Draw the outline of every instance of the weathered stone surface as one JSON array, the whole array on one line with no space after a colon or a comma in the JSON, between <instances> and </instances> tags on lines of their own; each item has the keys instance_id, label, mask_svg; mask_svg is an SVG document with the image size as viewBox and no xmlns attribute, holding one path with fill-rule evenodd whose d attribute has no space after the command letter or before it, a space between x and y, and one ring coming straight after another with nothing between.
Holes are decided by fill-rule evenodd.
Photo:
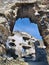
<instances>
[{"instance_id":1,"label":"weathered stone surface","mask_svg":"<svg viewBox=\"0 0 49 65\"><path fill-rule=\"evenodd\" d=\"M14 60L14 59L9 61L9 60L6 59L0 56L0 65L30 65L26 62L20 61L18 59Z\"/></svg>"},{"instance_id":2,"label":"weathered stone surface","mask_svg":"<svg viewBox=\"0 0 49 65\"><path fill-rule=\"evenodd\" d=\"M49 35L48 35L44 38L48 44L49 47Z\"/></svg>"},{"instance_id":3,"label":"weathered stone surface","mask_svg":"<svg viewBox=\"0 0 49 65\"><path fill-rule=\"evenodd\" d=\"M0 42L6 43L5 42L7 38L9 34L10 36L10 27L8 23L6 18L2 16L0 18Z\"/></svg>"},{"instance_id":4,"label":"weathered stone surface","mask_svg":"<svg viewBox=\"0 0 49 65\"><path fill-rule=\"evenodd\" d=\"M1 23L0 25L0 41L5 41L6 40L6 36L8 36L8 31Z\"/></svg>"},{"instance_id":5,"label":"weathered stone surface","mask_svg":"<svg viewBox=\"0 0 49 65\"><path fill-rule=\"evenodd\" d=\"M14 35L13 36L9 36L6 43L6 48L9 49L9 51L11 50L11 56L12 54L15 55L19 55L17 56L21 58L22 57L28 56L26 55L31 55L33 58L34 56L33 55L35 55L35 49L34 42L35 44L37 40L38 41L37 39L32 36L31 38L31 35L27 34L29 33L16 31ZM10 55L10 51L9 53L8 51L9 55ZM43 46L44 46L44 45L43 44ZM13 50L14 50L14 51L13 52ZM13 55L13 57L14 57L14 56ZM11 48L11 49L10 49L10 48Z\"/></svg>"},{"instance_id":6,"label":"weathered stone surface","mask_svg":"<svg viewBox=\"0 0 49 65\"><path fill-rule=\"evenodd\" d=\"M18 19L19 17L29 17L32 22L34 21L34 23L37 23L38 25L40 33L43 38L43 39L46 45L49 45L49 41L48 40L49 40L49 37L48 36L49 35L49 32L48 32L49 27L47 27L48 26L47 23L49 21L49 1L48 0L46 0L45 1L43 0L41 1L41 0L38 0L38 2L35 2L34 0L31 1L31 0L28 1L28 0L26 1L26 0L21 0L22 1L12 0L12 1L11 0L0 0L0 13L3 13L6 17L8 19L8 21L10 21L10 29L12 33L13 27L14 27L15 20ZM46 23L45 22L44 23L42 23L42 25L41 25L41 21L43 20L43 16L44 16L44 14L46 14L46 16L48 16L48 17L44 18L44 21L46 21ZM40 15L39 16L35 16L35 13L36 11L39 12ZM1 20L1 22L0 23L5 21L5 18L3 18L3 20ZM1 28L1 26L0 26L0 30L2 30L2 28L4 29L4 31L5 31L4 27ZM5 26L6 30L8 29ZM6 32L7 36L9 35ZM49 47L47 46L49 50ZM31 3L33 3L31 4ZM35 22L35 21L37 21ZM29 4L28 3L29 3ZM2 19L2 18L1 19ZM4 20L4 21L3 21ZM49 23L48 23L49 24ZM7 32L7 31L6 31ZM48 34L48 35L47 35ZM4 35L3 35L4 36ZM45 41L46 41L46 42Z\"/></svg>"},{"instance_id":7,"label":"weathered stone surface","mask_svg":"<svg viewBox=\"0 0 49 65\"><path fill-rule=\"evenodd\" d=\"M4 56L6 54L6 50L4 44L1 44L0 42L0 56Z\"/></svg>"},{"instance_id":8,"label":"weathered stone surface","mask_svg":"<svg viewBox=\"0 0 49 65\"><path fill-rule=\"evenodd\" d=\"M28 0L27 1L25 0L11 0L13 1L7 0L0 0L0 12L4 13L5 10L7 10L12 6L14 5L12 4L19 3L17 4L22 3L33 3L37 1L35 0L30 0L32 1Z\"/></svg>"}]
</instances>

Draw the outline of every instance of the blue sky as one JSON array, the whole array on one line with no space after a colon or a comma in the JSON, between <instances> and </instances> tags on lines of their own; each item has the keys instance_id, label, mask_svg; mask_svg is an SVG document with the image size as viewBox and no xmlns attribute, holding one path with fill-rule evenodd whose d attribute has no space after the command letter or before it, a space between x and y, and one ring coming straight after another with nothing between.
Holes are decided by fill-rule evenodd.
<instances>
[{"instance_id":1,"label":"blue sky","mask_svg":"<svg viewBox=\"0 0 49 65\"><path fill-rule=\"evenodd\" d=\"M40 35L37 24L33 23L30 23L30 22L29 18L20 18L16 21L13 31L21 31L26 32L38 39L41 40L42 40L42 37Z\"/></svg>"}]
</instances>

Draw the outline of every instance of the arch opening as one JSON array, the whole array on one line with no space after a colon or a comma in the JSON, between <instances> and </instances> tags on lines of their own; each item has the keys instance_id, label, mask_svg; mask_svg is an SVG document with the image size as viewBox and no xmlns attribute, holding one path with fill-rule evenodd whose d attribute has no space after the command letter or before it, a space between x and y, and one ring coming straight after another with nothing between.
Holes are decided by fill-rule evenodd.
<instances>
[{"instance_id":1,"label":"arch opening","mask_svg":"<svg viewBox=\"0 0 49 65\"><path fill-rule=\"evenodd\" d=\"M30 18L27 17L27 18L25 17L25 18L19 18L15 21L15 25L14 25L13 31L15 34L17 31L18 33L22 33L23 32L23 33L26 33L35 38L35 39L37 39L38 41L36 41L36 43L34 44L35 45L36 57L37 60L40 60L40 61L43 60L47 62L46 54L45 54L46 52L45 52L45 49L46 48L43 42L42 36L40 35L39 28L38 28L38 24L33 21L30 20ZM44 51L44 54L43 55L41 55L41 60L40 57L38 58L38 53L40 53L40 50L42 54L42 51ZM38 41L38 40L40 45L37 45L38 44ZM43 56L44 55L44 59L42 58ZM25 39L28 39L28 38L25 38ZM39 49L39 51L38 50ZM26 41L26 40L25 40ZM37 45L37 46L36 45Z\"/></svg>"},{"instance_id":2,"label":"arch opening","mask_svg":"<svg viewBox=\"0 0 49 65\"><path fill-rule=\"evenodd\" d=\"M31 19L27 17L23 18L18 18L15 22L14 29L13 27L13 32L19 31L20 32L26 32L30 34L32 36L40 40L42 40L42 36L40 34L37 23L36 24L33 20L31 23Z\"/></svg>"}]
</instances>

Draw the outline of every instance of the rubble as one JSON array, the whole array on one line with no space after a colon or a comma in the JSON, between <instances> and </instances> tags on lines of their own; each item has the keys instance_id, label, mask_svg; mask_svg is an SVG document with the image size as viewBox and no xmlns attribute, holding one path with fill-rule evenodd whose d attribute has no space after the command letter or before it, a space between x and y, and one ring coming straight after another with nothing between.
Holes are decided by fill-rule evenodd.
<instances>
[{"instance_id":1,"label":"rubble","mask_svg":"<svg viewBox=\"0 0 49 65\"><path fill-rule=\"evenodd\" d=\"M21 33L19 32L18 34L14 34L14 36L10 36L8 38L6 44L7 49L9 49L9 50L12 49L11 52L12 50L15 50L15 52L13 52L15 55L18 55L18 57L22 57L26 55L29 55L29 54L35 54L35 49L34 49L34 45L32 44L32 45L28 45L29 40L26 39L26 40L23 39L23 37L25 37L25 35L27 35L26 38L28 38L30 35L26 33L24 33L24 36L23 33ZM31 43L31 40L30 40ZM29 50L27 51L27 50ZM31 50L33 50L31 51ZM33 41L33 40L32 41ZM34 41L35 42L35 41ZM32 43L33 43L33 42ZM25 45L26 45L26 46ZM19 48L19 49L18 49ZM34 51L33 51L34 50Z\"/></svg>"},{"instance_id":2,"label":"rubble","mask_svg":"<svg viewBox=\"0 0 49 65\"><path fill-rule=\"evenodd\" d=\"M43 43L40 43L39 40L38 40L27 33L23 32L25 33L17 31L12 33L15 35L13 35L8 37L6 44L6 47L8 56L15 58L14 59L18 57L19 58L24 58L22 57L26 58L24 57L28 58L26 57L32 57L32 61L38 60L36 58L36 46L41 49L45 49L46 48L42 46L44 46ZM24 39L25 37L25 41ZM39 45L38 46L38 44L39 44ZM39 46L41 47L38 47Z\"/></svg>"},{"instance_id":3,"label":"rubble","mask_svg":"<svg viewBox=\"0 0 49 65\"><path fill-rule=\"evenodd\" d=\"M9 60L6 59L0 56L0 65L30 65L26 62L22 61L18 61L18 59L14 60L14 59L9 61Z\"/></svg>"}]
</instances>

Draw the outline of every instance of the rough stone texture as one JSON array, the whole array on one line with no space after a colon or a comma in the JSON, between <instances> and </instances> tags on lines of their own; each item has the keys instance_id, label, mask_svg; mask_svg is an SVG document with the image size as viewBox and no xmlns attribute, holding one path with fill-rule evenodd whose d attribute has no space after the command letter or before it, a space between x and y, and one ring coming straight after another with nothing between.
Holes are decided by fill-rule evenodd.
<instances>
[{"instance_id":1,"label":"rough stone texture","mask_svg":"<svg viewBox=\"0 0 49 65\"><path fill-rule=\"evenodd\" d=\"M6 8L6 10L7 10L16 3L19 3L20 5L20 1L22 3L33 3L37 0L30 0L32 1L28 0L0 0L0 12L4 12Z\"/></svg>"},{"instance_id":2,"label":"rough stone texture","mask_svg":"<svg viewBox=\"0 0 49 65\"><path fill-rule=\"evenodd\" d=\"M45 44L46 45L49 52L49 41L48 40L49 40L48 34L49 35L49 30L48 29L49 29L49 22L48 21L49 21L49 1L47 0L44 1L44 0L41 1L41 0L38 0L35 2L34 0L31 1L31 0L28 0L26 1L26 0L20 0L18 1L18 0L12 0L12 1L11 0L0 0L0 13L1 13L6 16L5 16L8 19L8 21L10 21L10 29L12 31L13 30L13 26L14 26L15 20L18 19L19 17L29 17L32 22L34 21L34 23L37 23L38 25L41 36L43 37L43 40L44 40ZM36 10L40 13L40 16L36 16L34 14ZM47 17L44 18L44 23L42 22L43 21L43 16L45 16L45 13ZM1 16L1 14L0 15ZM33 2L34 1L34 2ZM36 21L36 22L35 22ZM48 54L48 53L47 54Z\"/></svg>"},{"instance_id":3,"label":"rough stone texture","mask_svg":"<svg viewBox=\"0 0 49 65\"><path fill-rule=\"evenodd\" d=\"M8 36L9 34L10 36L10 25L9 27L8 22L6 18L2 16L0 16L0 42L3 42L5 45L6 40Z\"/></svg>"},{"instance_id":4,"label":"rough stone texture","mask_svg":"<svg viewBox=\"0 0 49 65\"><path fill-rule=\"evenodd\" d=\"M30 65L28 63L23 61L19 61L18 59L14 60L14 59L9 61L9 60L6 59L0 56L0 65Z\"/></svg>"}]
</instances>

